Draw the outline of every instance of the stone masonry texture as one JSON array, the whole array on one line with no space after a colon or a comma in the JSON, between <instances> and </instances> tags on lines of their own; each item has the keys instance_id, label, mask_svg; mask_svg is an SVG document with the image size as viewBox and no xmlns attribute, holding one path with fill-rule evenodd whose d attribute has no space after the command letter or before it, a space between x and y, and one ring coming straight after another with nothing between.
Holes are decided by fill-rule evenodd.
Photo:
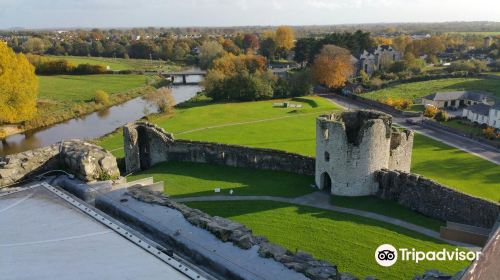
<instances>
[{"instance_id":1,"label":"stone masonry texture","mask_svg":"<svg viewBox=\"0 0 500 280\"><path fill-rule=\"evenodd\" d=\"M115 157L112 154L100 147L78 140L73 140L66 142L7 156L5 157L0 157L0 188L7 186L24 179L29 179L35 176L51 170L63 169L73 174L80 179L86 181L92 181L117 177L120 176Z\"/></svg>"},{"instance_id":2,"label":"stone masonry texture","mask_svg":"<svg viewBox=\"0 0 500 280\"><path fill-rule=\"evenodd\" d=\"M365 110L336 113L318 117L316 125L316 152L315 175L316 185L321 189L332 188L326 191L336 195L347 196L363 196L376 194L378 187L378 183L374 177L375 171L385 168L404 171L410 170L413 141L413 132L406 130L400 131L392 127L392 116L380 112Z\"/></svg>"},{"instance_id":3,"label":"stone masonry texture","mask_svg":"<svg viewBox=\"0 0 500 280\"><path fill-rule=\"evenodd\" d=\"M442 220L466 224L486 228L491 228L494 224L497 218L500 213L500 209L498 204L468 195L457 191L421 176L404 172L387 170L381 170L376 172L376 178L379 183L379 190L376 194L378 198L393 200L406 207L430 217Z\"/></svg>"}]
</instances>

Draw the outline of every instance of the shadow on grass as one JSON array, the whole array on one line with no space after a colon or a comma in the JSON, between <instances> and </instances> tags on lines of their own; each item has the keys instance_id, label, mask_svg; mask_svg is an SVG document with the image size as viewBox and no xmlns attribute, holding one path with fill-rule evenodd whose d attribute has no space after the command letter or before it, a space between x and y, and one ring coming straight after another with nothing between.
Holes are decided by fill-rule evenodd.
<instances>
[{"instance_id":1,"label":"shadow on grass","mask_svg":"<svg viewBox=\"0 0 500 280\"><path fill-rule=\"evenodd\" d=\"M267 195L287 197L295 197L307 194L313 191L309 186L314 182L314 177L279 171L262 170L198 163L174 162L157 164L148 170L137 173L134 177L140 178L153 176L156 181L164 180L165 182L167 193L173 197L187 197L228 194L230 189L234 189L234 195ZM215 193L213 188L221 188L222 193ZM176 186L182 191L175 190Z\"/></svg>"},{"instance_id":2,"label":"shadow on grass","mask_svg":"<svg viewBox=\"0 0 500 280\"><path fill-rule=\"evenodd\" d=\"M394 201L381 199L373 196L357 197L351 197L331 196L331 204L337 206L348 208L357 209L380 214L409 222L413 224L428 228L435 231L439 231L441 226L445 226L445 222L440 220L434 219L421 214L401 205Z\"/></svg>"},{"instance_id":3,"label":"shadow on grass","mask_svg":"<svg viewBox=\"0 0 500 280\"><path fill-rule=\"evenodd\" d=\"M392 231L402 235L424 241L432 242L436 244L448 244L446 242L426 236L410 230L397 226L367 218L321 209L279 202L265 201L219 201L217 202L190 202L184 203L190 207L195 208L214 216L219 216L231 219L231 217L247 215L268 211L273 211L281 208L294 207L297 215L307 215L319 219L323 219L329 222L336 223L345 222L360 225L380 228ZM283 219L287 219L287 217L280 217ZM331 232L333 237L335 232Z\"/></svg>"},{"instance_id":4,"label":"shadow on grass","mask_svg":"<svg viewBox=\"0 0 500 280\"><path fill-rule=\"evenodd\" d=\"M302 97L295 97L291 99L292 101L304 103L308 104L312 108L317 108L319 106L317 102L315 100Z\"/></svg>"}]
</instances>

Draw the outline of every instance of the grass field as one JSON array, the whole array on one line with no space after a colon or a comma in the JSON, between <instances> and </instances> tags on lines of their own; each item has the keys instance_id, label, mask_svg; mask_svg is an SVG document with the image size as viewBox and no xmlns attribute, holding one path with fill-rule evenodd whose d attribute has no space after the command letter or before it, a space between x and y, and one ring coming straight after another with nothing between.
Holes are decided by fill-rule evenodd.
<instances>
[{"instance_id":1,"label":"grass field","mask_svg":"<svg viewBox=\"0 0 500 280\"><path fill-rule=\"evenodd\" d=\"M405 207L400 205L396 202L388 200L383 200L376 197L369 196L363 197L351 197L331 196L331 204L337 206L362 210L379 214L395 218L439 232L441 226L445 226L445 222L422 215Z\"/></svg>"},{"instance_id":2,"label":"grass field","mask_svg":"<svg viewBox=\"0 0 500 280\"><path fill-rule=\"evenodd\" d=\"M482 136L483 134L483 130L480 126L476 125L475 125L471 122L467 120L452 119L445 122L441 122L441 124L449 127L457 129L463 132L471 135Z\"/></svg>"},{"instance_id":3,"label":"grass field","mask_svg":"<svg viewBox=\"0 0 500 280\"><path fill-rule=\"evenodd\" d=\"M106 67L109 66L111 70L151 70L174 71L179 70L181 67L177 65L163 61L142 59L132 59L114 58L92 57L70 56L48 56L49 58L58 59L64 59L76 65L80 64L84 64L101 65Z\"/></svg>"},{"instance_id":4,"label":"grass field","mask_svg":"<svg viewBox=\"0 0 500 280\"><path fill-rule=\"evenodd\" d=\"M337 265L341 272L347 272L363 278L367 276L374 276L378 279L412 279L416 274L420 274L429 269L437 269L444 272L454 273L467 266L468 262L430 262L426 261L418 263L398 261L395 265L389 268L380 267L375 261L374 256L375 249L380 245L388 243L393 245L397 248L413 248L424 251L438 251L444 249L452 250L456 248L451 246L402 228L365 218L330 211L275 202L253 201L235 201L231 202L196 202L186 203L191 207L196 208L213 215L225 217L242 223L251 228L256 235L264 235L272 242L282 245L292 251L299 250L313 254L317 258L323 259Z\"/></svg>"},{"instance_id":5,"label":"grass field","mask_svg":"<svg viewBox=\"0 0 500 280\"><path fill-rule=\"evenodd\" d=\"M315 155L315 117L323 112L338 109L326 99L315 97L309 97L302 103L304 107L296 112L289 108L273 108L272 105L275 101L217 104L178 109L172 115L152 118L151 121L159 125L168 131L174 133L175 138L209 141L283 150L306 155ZM494 164L475 156L417 134L414 145L412 167L412 171L467 193L495 201L500 201L500 194L498 182L500 182L500 166ZM123 145L121 131L101 139L98 143L114 153L118 157L123 157Z\"/></svg>"},{"instance_id":6,"label":"grass field","mask_svg":"<svg viewBox=\"0 0 500 280\"><path fill-rule=\"evenodd\" d=\"M39 99L48 100L55 102L59 102L66 105L77 102L88 101L92 99L97 90L103 90L111 94L122 92L133 88L137 88L146 85L146 76L140 75L68 75L46 76L39 76Z\"/></svg>"},{"instance_id":7,"label":"grass field","mask_svg":"<svg viewBox=\"0 0 500 280\"><path fill-rule=\"evenodd\" d=\"M423 175L458 190L471 195L488 199L496 202L500 202L500 166L460 150L421 135L416 135L414 143L414 147L412 161L412 172Z\"/></svg>"},{"instance_id":8,"label":"grass field","mask_svg":"<svg viewBox=\"0 0 500 280\"><path fill-rule=\"evenodd\" d=\"M411 100L422 97L435 92L444 92L460 90L473 90L486 91L499 98L500 98L500 80L473 78L455 78L451 79L444 79L419 82L402 84L393 86L383 89L363 94L364 97L376 100L384 100L390 97Z\"/></svg>"},{"instance_id":9,"label":"grass field","mask_svg":"<svg viewBox=\"0 0 500 280\"><path fill-rule=\"evenodd\" d=\"M313 177L284 172L260 170L196 163L188 163L172 162L157 165L146 171L140 172L128 177L129 181L146 177L154 176L155 182L164 181L166 193L173 197L199 196L214 195L228 195L230 190L234 191L233 195L265 195L287 197L298 197L309 193L314 190L309 186L315 182ZM215 188L220 188L222 192L218 193L213 192Z\"/></svg>"}]
</instances>

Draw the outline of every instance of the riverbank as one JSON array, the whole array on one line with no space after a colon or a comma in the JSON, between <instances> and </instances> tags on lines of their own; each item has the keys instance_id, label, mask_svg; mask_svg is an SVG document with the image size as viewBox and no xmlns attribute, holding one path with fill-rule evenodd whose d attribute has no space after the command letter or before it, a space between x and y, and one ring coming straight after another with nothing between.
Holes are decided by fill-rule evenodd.
<instances>
[{"instance_id":1,"label":"riverbank","mask_svg":"<svg viewBox=\"0 0 500 280\"><path fill-rule=\"evenodd\" d=\"M21 124L7 125L0 126L3 131L1 138L42 128L75 118L80 118L93 112L105 109L115 105L123 103L145 93L149 92L153 89L148 85L154 82L152 78L142 75L82 75L78 76L58 75L53 76L39 76L40 88L37 103L37 111L36 115L33 119ZM96 90L103 90L109 94L109 104L99 104L93 101Z\"/></svg>"},{"instance_id":2,"label":"riverbank","mask_svg":"<svg viewBox=\"0 0 500 280\"><path fill-rule=\"evenodd\" d=\"M38 116L23 125L22 124L16 125L6 125L0 126L0 130L3 130L3 134L5 138L18 134L25 133L40 129L64 122L72 119L84 117L92 113L105 110L111 107L122 104L130 100L153 91L157 89L148 85L140 88L130 90L126 92L111 95L109 99L111 101L106 105L93 102L79 103L75 104L71 107L50 113L50 104L45 108L38 112ZM39 102L43 107L44 102Z\"/></svg>"}]
</instances>

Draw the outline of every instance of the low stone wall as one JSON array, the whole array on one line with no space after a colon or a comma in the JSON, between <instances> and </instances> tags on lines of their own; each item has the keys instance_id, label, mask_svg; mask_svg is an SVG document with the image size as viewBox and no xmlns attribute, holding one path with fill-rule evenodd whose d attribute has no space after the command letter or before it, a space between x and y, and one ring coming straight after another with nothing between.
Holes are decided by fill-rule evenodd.
<instances>
[{"instance_id":1,"label":"low stone wall","mask_svg":"<svg viewBox=\"0 0 500 280\"><path fill-rule=\"evenodd\" d=\"M224 242L230 242L246 251L256 245L259 246L258 253L260 257L267 258L271 258L289 268L303 274L310 279L315 280L340 279L356 279L346 274L341 276L336 266L324 261L318 260L309 254L302 252L293 253L286 249L276 244L271 243L264 237L253 235L251 230L239 223L220 217L214 217L203 212L197 209L193 209L183 204L177 203L170 199L162 193L149 190L144 187L130 187L127 191L129 195L143 202L165 206L179 211L184 217L188 221L193 225L208 231Z\"/></svg>"},{"instance_id":2,"label":"low stone wall","mask_svg":"<svg viewBox=\"0 0 500 280\"><path fill-rule=\"evenodd\" d=\"M402 205L432 218L486 228L491 228L494 224L500 212L500 205L483 199L473 197L457 191L426 178L418 175L398 171L382 170L376 172L376 179L379 183L379 190L375 195L380 198L392 200L397 202Z\"/></svg>"},{"instance_id":3,"label":"low stone wall","mask_svg":"<svg viewBox=\"0 0 500 280\"><path fill-rule=\"evenodd\" d=\"M57 144L16 154L0 157L0 188L10 185L21 180L25 180L52 170L63 169L73 174L78 178L85 181L93 181L101 179L109 179L117 177L120 175L115 158L112 154L100 147L78 140L72 140L62 144Z\"/></svg>"},{"instance_id":4,"label":"low stone wall","mask_svg":"<svg viewBox=\"0 0 500 280\"><path fill-rule=\"evenodd\" d=\"M152 124L140 122L129 125L124 128L124 142L126 159L125 160L127 173L144 170L158 163L172 161L206 163L249 168L291 172L306 175L315 175L315 161L313 157L309 157L277 150L254 148L234 145L184 140L174 140L173 135Z\"/></svg>"}]
</instances>

